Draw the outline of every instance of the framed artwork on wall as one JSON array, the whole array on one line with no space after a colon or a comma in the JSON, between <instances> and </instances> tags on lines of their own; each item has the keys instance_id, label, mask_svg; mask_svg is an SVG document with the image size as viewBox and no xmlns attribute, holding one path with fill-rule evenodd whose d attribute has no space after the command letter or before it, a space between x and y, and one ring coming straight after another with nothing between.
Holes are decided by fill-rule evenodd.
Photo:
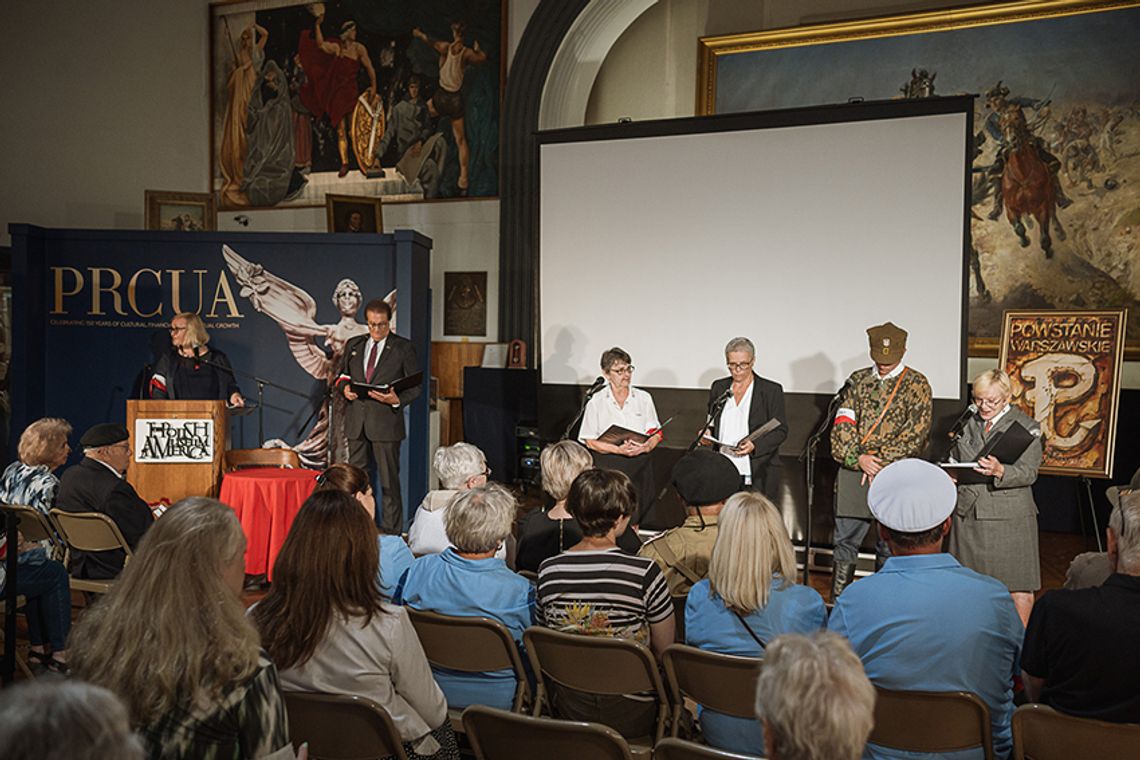
<instances>
[{"instance_id":1,"label":"framed artwork on wall","mask_svg":"<svg viewBox=\"0 0 1140 760\"><path fill-rule=\"evenodd\" d=\"M974 178L972 190L969 323L970 355L997 356L1004 312L1013 309L1129 309L1125 348L1129 359L1140 359L1140 76L1140 3L1135 0L1027 0L1007 3L701 39L697 102L699 114L725 113L907 97L976 94Z\"/></svg>"},{"instance_id":2,"label":"framed artwork on wall","mask_svg":"<svg viewBox=\"0 0 1140 760\"><path fill-rule=\"evenodd\" d=\"M145 190L145 228L149 230L197 231L216 230L217 215L214 195L210 193L198 193Z\"/></svg>"},{"instance_id":3,"label":"framed artwork on wall","mask_svg":"<svg viewBox=\"0 0 1140 760\"><path fill-rule=\"evenodd\" d=\"M333 195L325 195L327 223L327 231L332 232L363 233L383 233L382 214L382 200L378 197L368 197Z\"/></svg>"},{"instance_id":4,"label":"framed artwork on wall","mask_svg":"<svg viewBox=\"0 0 1140 760\"><path fill-rule=\"evenodd\" d=\"M505 68L506 0L336 0L320 3L287 0L240 0L210 5L211 186L224 210L321 205L326 193L381 197L387 202L498 196L498 127Z\"/></svg>"},{"instance_id":5,"label":"framed artwork on wall","mask_svg":"<svg viewBox=\"0 0 1140 760\"><path fill-rule=\"evenodd\" d=\"M487 272L444 272L444 334L460 336L485 336L487 332Z\"/></svg>"}]
</instances>

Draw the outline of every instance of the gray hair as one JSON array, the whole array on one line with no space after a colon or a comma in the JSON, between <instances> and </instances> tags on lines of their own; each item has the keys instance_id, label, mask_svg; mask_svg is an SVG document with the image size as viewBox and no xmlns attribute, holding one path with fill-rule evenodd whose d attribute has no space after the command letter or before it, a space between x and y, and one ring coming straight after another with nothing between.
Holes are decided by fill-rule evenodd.
<instances>
[{"instance_id":1,"label":"gray hair","mask_svg":"<svg viewBox=\"0 0 1140 760\"><path fill-rule=\"evenodd\" d=\"M1118 571L1125 569L1131 572L1140 572L1140 492L1132 489L1120 488L1119 504L1110 514L1108 528L1116 536L1118 557L1117 564Z\"/></svg>"},{"instance_id":2,"label":"gray hair","mask_svg":"<svg viewBox=\"0 0 1140 760\"><path fill-rule=\"evenodd\" d=\"M755 358L756 354L755 347L751 340L745 337L735 337L726 344L724 352L726 354L737 351L746 351L751 357Z\"/></svg>"},{"instance_id":3,"label":"gray hair","mask_svg":"<svg viewBox=\"0 0 1140 760\"><path fill-rule=\"evenodd\" d=\"M583 471L593 466L593 460L588 450L576 441L564 440L545 447L540 455L540 465L543 490L557 502L565 500L574 479Z\"/></svg>"},{"instance_id":4,"label":"gray hair","mask_svg":"<svg viewBox=\"0 0 1140 760\"><path fill-rule=\"evenodd\" d=\"M517 500L507 489L497 484L490 484L465 491L457 496L448 507L444 515L444 527L448 539L457 551L467 553L481 553L496 550L511 533L517 510Z\"/></svg>"},{"instance_id":5,"label":"gray hair","mask_svg":"<svg viewBox=\"0 0 1140 760\"><path fill-rule=\"evenodd\" d=\"M785 760L858 760L873 726L874 718L875 690L865 673L861 662L844 638L832 632L821 631L808 636L789 634L777 638L766 647L757 687L756 712L765 722L766 737L773 755Z\"/></svg>"},{"instance_id":6,"label":"gray hair","mask_svg":"<svg viewBox=\"0 0 1140 760\"><path fill-rule=\"evenodd\" d=\"M42 680L22 683L5 690L0 696L0 756L8 760L100 760L104 758L121 758L125 760L142 760L146 755L138 738L132 734L127 711L122 702L109 690L77 680Z\"/></svg>"},{"instance_id":7,"label":"gray hair","mask_svg":"<svg viewBox=\"0 0 1140 760\"><path fill-rule=\"evenodd\" d=\"M437 448L433 458L433 468L440 479L441 485L444 489L452 490L460 488L471 478L483 474L486 467L484 454L479 448L469 443L460 442L450 446Z\"/></svg>"}]
</instances>

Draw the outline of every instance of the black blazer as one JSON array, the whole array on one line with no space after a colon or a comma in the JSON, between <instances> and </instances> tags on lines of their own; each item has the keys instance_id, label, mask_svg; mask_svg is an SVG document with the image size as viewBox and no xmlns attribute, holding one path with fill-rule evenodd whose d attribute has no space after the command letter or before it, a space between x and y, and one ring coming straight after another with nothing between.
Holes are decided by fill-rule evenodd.
<instances>
[{"instance_id":1,"label":"black blazer","mask_svg":"<svg viewBox=\"0 0 1140 760\"><path fill-rule=\"evenodd\" d=\"M77 464L64 471L56 497L56 507L67 512L98 512L108 515L115 523L133 551L142 536L155 520L150 508L129 483L115 475L107 466L86 456ZM69 569L76 577L94 579L115 578L122 569L126 554L121 549L103 552L72 552Z\"/></svg>"},{"instance_id":2,"label":"black blazer","mask_svg":"<svg viewBox=\"0 0 1140 760\"><path fill-rule=\"evenodd\" d=\"M376 441L401 441L406 437L403 408L420 396L422 391L422 383L399 393L400 407L393 407L366 397L347 403L345 415L345 432L349 439ZM391 383L418 372L420 367L414 345L409 340L390 332L375 368L372 384ZM365 364L371 337L366 334L349 339L345 347L341 375L349 377L354 382L365 382Z\"/></svg>"},{"instance_id":3,"label":"black blazer","mask_svg":"<svg viewBox=\"0 0 1140 760\"><path fill-rule=\"evenodd\" d=\"M753 389L748 418L748 425L750 433L772 418L780 420L780 426L757 441L750 456L753 483L763 482L762 472L771 464L779 465L778 454L780 445L786 439L788 431L786 419L783 390L781 385L753 373ZM731 377L720 378L712 384L709 395L708 406L710 412L714 403L731 385ZM720 438L720 412L713 421L713 435Z\"/></svg>"}]
</instances>

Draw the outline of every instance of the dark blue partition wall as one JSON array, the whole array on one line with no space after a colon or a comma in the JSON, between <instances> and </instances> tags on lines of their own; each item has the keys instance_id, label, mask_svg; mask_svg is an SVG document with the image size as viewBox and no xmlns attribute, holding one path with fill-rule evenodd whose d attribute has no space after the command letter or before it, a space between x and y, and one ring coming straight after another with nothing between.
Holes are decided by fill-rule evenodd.
<instances>
[{"instance_id":1,"label":"dark blue partition wall","mask_svg":"<svg viewBox=\"0 0 1140 760\"><path fill-rule=\"evenodd\" d=\"M416 505L426 491L428 471L428 386L430 347L429 239L410 230L384 235L57 230L12 224L13 276L12 443L29 422L46 415L67 418L79 433L95 422L125 420L125 401L139 392L139 380L156 351L168 344L169 319L180 310L200 313L211 336L210 346L228 354L245 397L256 400L258 383L242 373L298 391L301 396L267 385L264 389L264 438L280 438L292 446L308 437L325 396L323 375L339 341L364 324L363 302L397 292L396 331L415 342L425 372L424 394L407 409L409 435L402 452L403 486L407 504ZM232 419L231 439L234 446L259 446L257 413ZM343 317L332 297L344 280L353 280L363 298L357 313Z\"/></svg>"}]
</instances>

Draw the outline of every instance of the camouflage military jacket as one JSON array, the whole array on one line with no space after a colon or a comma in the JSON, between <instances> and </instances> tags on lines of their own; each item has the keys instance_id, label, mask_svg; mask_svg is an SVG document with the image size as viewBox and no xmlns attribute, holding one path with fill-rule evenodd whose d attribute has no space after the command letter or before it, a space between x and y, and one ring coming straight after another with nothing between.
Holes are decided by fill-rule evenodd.
<instances>
[{"instance_id":1,"label":"camouflage military jacket","mask_svg":"<svg viewBox=\"0 0 1140 760\"><path fill-rule=\"evenodd\" d=\"M932 417L932 397L930 385L922 373L907 366L903 375L881 380L873 366L854 372L841 399L831 432L832 457L847 469L858 469L858 456L865 454L876 454L885 465L904 458L923 456L928 443ZM877 428L875 425L897 382L899 388ZM873 426L875 431L867 436Z\"/></svg>"}]
</instances>

